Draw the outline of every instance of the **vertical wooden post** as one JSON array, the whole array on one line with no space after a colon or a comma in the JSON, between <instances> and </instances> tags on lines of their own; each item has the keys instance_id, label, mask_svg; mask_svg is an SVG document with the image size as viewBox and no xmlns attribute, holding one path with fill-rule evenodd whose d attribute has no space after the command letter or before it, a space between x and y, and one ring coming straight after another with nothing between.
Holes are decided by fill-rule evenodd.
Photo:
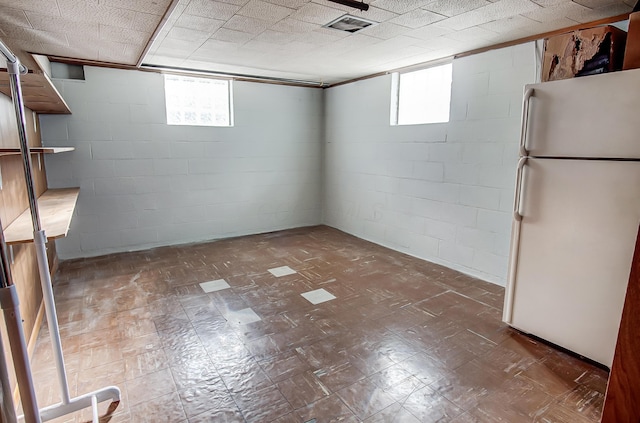
<instances>
[{"instance_id":1,"label":"vertical wooden post","mask_svg":"<svg viewBox=\"0 0 640 423\"><path fill-rule=\"evenodd\" d=\"M636 244L625 301L613 363L610 374L605 400L601 423L640 423L640 232Z\"/></svg>"}]
</instances>

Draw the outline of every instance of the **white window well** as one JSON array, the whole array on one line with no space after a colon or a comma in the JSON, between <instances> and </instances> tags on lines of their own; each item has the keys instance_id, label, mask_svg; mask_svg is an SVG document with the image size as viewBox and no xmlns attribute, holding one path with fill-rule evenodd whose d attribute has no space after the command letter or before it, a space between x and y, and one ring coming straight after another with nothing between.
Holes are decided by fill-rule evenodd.
<instances>
[{"instance_id":1,"label":"white window well","mask_svg":"<svg viewBox=\"0 0 640 423\"><path fill-rule=\"evenodd\" d=\"M172 125L217 126L232 126L232 90L231 81L216 79L191 77L165 74L164 80L165 84L165 93L167 124Z\"/></svg>"},{"instance_id":2,"label":"white window well","mask_svg":"<svg viewBox=\"0 0 640 423\"><path fill-rule=\"evenodd\" d=\"M392 90L391 125L403 125L440 123L449 121L452 73L452 64L450 63L416 71L401 73L393 73L392 78Z\"/></svg>"}]
</instances>

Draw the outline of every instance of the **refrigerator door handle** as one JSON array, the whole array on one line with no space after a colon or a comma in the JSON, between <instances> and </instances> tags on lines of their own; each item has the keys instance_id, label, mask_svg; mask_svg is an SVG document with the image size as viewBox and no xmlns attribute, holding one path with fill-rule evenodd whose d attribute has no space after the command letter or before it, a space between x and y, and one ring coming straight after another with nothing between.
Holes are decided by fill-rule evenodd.
<instances>
[{"instance_id":1,"label":"refrigerator door handle","mask_svg":"<svg viewBox=\"0 0 640 423\"><path fill-rule=\"evenodd\" d=\"M513 212L513 219L519 223L522 219L522 215L520 212L520 206L523 187L523 180L524 166L526 165L529 158L525 156L519 159L517 168L515 190Z\"/></svg>"},{"instance_id":2,"label":"refrigerator door handle","mask_svg":"<svg viewBox=\"0 0 640 423\"><path fill-rule=\"evenodd\" d=\"M519 149L520 156L523 157L528 156L528 152L526 148L526 141L528 129L529 100L533 96L534 92L534 88L527 88L524 94L522 113L521 129Z\"/></svg>"},{"instance_id":3,"label":"refrigerator door handle","mask_svg":"<svg viewBox=\"0 0 640 423\"><path fill-rule=\"evenodd\" d=\"M516 178L516 186L514 199L513 214L512 233L510 249L510 258L508 270L508 277L505 292L505 299L503 311L503 321L511 325L513 314L513 306L519 254L520 236L521 222L523 217L520 210L523 187L524 173L524 167L527 163L529 157L521 157L518 163Z\"/></svg>"}]
</instances>

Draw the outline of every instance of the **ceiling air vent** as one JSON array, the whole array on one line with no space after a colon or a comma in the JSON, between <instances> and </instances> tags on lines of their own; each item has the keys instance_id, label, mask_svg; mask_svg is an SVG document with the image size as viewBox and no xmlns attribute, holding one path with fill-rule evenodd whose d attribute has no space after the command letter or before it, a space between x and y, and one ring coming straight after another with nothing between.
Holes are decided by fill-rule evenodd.
<instances>
[{"instance_id":1,"label":"ceiling air vent","mask_svg":"<svg viewBox=\"0 0 640 423\"><path fill-rule=\"evenodd\" d=\"M359 17L354 16L346 14L339 18L323 26L325 27L332 28L338 30L354 33L364 28L377 24L376 22Z\"/></svg>"}]
</instances>

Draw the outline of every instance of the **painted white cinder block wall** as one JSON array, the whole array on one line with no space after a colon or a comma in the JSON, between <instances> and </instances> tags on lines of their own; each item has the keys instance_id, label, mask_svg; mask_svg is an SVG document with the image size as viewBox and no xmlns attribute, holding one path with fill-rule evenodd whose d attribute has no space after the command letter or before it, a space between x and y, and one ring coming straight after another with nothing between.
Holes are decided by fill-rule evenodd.
<instances>
[{"instance_id":1,"label":"painted white cinder block wall","mask_svg":"<svg viewBox=\"0 0 640 423\"><path fill-rule=\"evenodd\" d=\"M80 195L68 237L57 241L57 252L62 259L235 236L317 224L321 222L321 159L323 123L323 92L317 89L242 82L233 82L235 127L195 127L166 125L163 76L156 73L85 67L86 81L56 80L56 85L74 113L67 116L48 115L40 116L44 146L75 146L75 152L46 156L46 163L49 188L81 186Z\"/></svg>"},{"instance_id":2,"label":"painted white cinder block wall","mask_svg":"<svg viewBox=\"0 0 640 423\"><path fill-rule=\"evenodd\" d=\"M390 127L390 106L391 76L383 76L325 90L325 154L324 223L362 238L503 285L506 279L517 152L521 114L523 86L535 81L535 55L533 42L454 60L450 123Z\"/></svg>"}]
</instances>

